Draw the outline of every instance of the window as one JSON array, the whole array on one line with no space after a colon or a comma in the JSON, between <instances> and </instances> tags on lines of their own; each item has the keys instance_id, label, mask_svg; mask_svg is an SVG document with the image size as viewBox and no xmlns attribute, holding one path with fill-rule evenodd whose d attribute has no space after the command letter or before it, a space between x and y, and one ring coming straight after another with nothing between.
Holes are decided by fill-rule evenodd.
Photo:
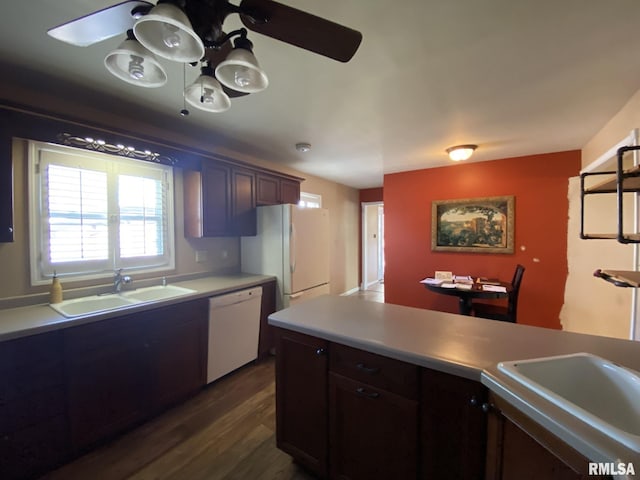
<instances>
[{"instance_id":1,"label":"window","mask_svg":"<svg viewBox=\"0 0 640 480\"><path fill-rule=\"evenodd\" d=\"M29 158L31 278L34 285L48 282L55 271L62 276L85 279L112 275L117 268L141 271L165 270L174 268L173 241L173 173L170 167L148 162L126 159L105 154L38 142L30 142Z\"/></svg>"},{"instance_id":2,"label":"window","mask_svg":"<svg viewBox=\"0 0 640 480\"><path fill-rule=\"evenodd\" d=\"M305 192L300 192L300 199L298 205L302 207L311 208L322 208L322 196L318 194L314 194Z\"/></svg>"}]
</instances>

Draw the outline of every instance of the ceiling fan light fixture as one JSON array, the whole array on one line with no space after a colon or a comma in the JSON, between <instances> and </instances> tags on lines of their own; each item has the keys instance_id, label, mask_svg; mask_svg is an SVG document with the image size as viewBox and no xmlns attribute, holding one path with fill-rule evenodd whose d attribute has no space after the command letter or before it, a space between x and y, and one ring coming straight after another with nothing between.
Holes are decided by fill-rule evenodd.
<instances>
[{"instance_id":1,"label":"ceiling fan light fixture","mask_svg":"<svg viewBox=\"0 0 640 480\"><path fill-rule=\"evenodd\" d=\"M246 93L255 93L263 90L267 88L269 83L267 75L260 67L256 58L252 52L252 44L244 35L235 40L235 47L229 54L226 59L219 64L216 68L215 73L216 78L224 85L229 88L236 91Z\"/></svg>"},{"instance_id":2,"label":"ceiling fan light fixture","mask_svg":"<svg viewBox=\"0 0 640 480\"><path fill-rule=\"evenodd\" d=\"M450 147L446 149L450 159L454 161L461 161L466 160L471 157L471 156L478 147L477 145L469 144L459 145Z\"/></svg>"},{"instance_id":3,"label":"ceiling fan light fixture","mask_svg":"<svg viewBox=\"0 0 640 480\"><path fill-rule=\"evenodd\" d=\"M132 38L128 38L116 49L111 52L105 57L104 62L105 66L109 72L121 80L134 85L149 88L155 88L164 85L167 81L167 75L163 67L157 60L153 53L148 50L136 40Z\"/></svg>"},{"instance_id":4,"label":"ceiling fan light fixture","mask_svg":"<svg viewBox=\"0 0 640 480\"><path fill-rule=\"evenodd\" d=\"M224 112L230 108L230 100L220 84L213 76L213 71L211 67L207 66L202 68L202 73L194 82L186 88L184 94L186 102L194 107L208 112L217 113Z\"/></svg>"},{"instance_id":5,"label":"ceiling fan light fixture","mask_svg":"<svg viewBox=\"0 0 640 480\"><path fill-rule=\"evenodd\" d=\"M205 50L203 42L193 29L192 25L185 12L174 4L165 2L159 4L152 8L148 14L141 17L134 25L134 33L139 42L152 52L159 56L173 61L187 63L196 62L203 58Z\"/></svg>"}]
</instances>

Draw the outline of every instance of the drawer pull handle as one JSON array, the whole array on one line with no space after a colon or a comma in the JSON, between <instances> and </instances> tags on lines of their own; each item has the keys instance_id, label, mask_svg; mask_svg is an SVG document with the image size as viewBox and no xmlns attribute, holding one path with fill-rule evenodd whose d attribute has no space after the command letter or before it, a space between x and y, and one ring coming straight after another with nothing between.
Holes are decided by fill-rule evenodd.
<instances>
[{"instance_id":1,"label":"drawer pull handle","mask_svg":"<svg viewBox=\"0 0 640 480\"><path fill-rule=\"evenodd\" d=\"M358 395L373 399L375 399L379 397L381 395L377 392L368 392L362 387L360 387L355 390Z\"/></svg>"},{"instance_id":2,"label":"drawer pull handle","mask_svg":"<svg viewBox=\"0 0 640 480\"><path fill-rule=\"evenodd\" d=\"M356 363L356 368L361 371L368 374L375 374L379 372L379 368L375 367L367 367L366 365L362 363L358 363L357 365Z\"/></svg>"}]
</instances>

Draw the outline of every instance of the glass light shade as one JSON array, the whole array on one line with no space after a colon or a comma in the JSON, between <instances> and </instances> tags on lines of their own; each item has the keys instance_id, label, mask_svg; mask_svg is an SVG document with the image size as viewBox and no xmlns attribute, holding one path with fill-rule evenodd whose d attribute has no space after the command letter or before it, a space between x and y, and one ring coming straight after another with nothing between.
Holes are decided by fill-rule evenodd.
<instances>
[{"instance_id":1,"label":"glass light shade","mask_svg":"<svg viewBox=\"0 0 640 480\"><path fill-rule=\"evenodd\" d=\"M452 147L446 149L450 159L454 161L461 161L466 160L471 157L471 156L477 147L477 145L460 145Z\"/></svg>"},{"instance_id":2,"label":"glass light shade","mask_svg":"<svg viewBox=\"0 0 640 480\"><path fill-rule=\"evenodd\" d=\"M137 41L133 39L126 39L118 48L107 55L104 60L104 64L108 71L118 78L126 82L139 86L149 88L159 87L165 84L167 80L167 75L164 69L153 54L145 48Z\"/></svg>"},{"instance_id":3,"label":"glass light shade","mask_svg":"<svg viewBox=\"0 0 640 480\"><path fill-rule=\"evenodd\" d=\"M238 92L249 93L255 93L266 89L268 85L268 79L265 73L260 67L257 60L251 51L243 48L236 48L229 53L226 59L217 66L215 71L215 75L218 80L227 87Z\"/></svg>"},{"instance_id":4,"label":"glass light shade","mask_svg":"<svg viewBox=\"0 0 640 480\"><path fill-rule=\"evenodd\" d=\"M204 46L202 41L194 31L186 14L178 7L169 3L162 3L152 8L148 14L140 18L135 24L133 29L135 36L142 45L160 57L179 62L186 63L198 62L204 55Z\"/></svg>"},{"instance_id":5,"label":"glass light shade","mask_svg":"<svg viewBox=\"0 0 640 480\"><path fill-rule=\"evenodd\" d=\"M186 102L194 107L205 111L217 113L227 111L230 107L230 99L223 89L219 82L212 76L203 74L198 77L195 82L186 88L184 93Z\"/></svg>"}]
</instances>

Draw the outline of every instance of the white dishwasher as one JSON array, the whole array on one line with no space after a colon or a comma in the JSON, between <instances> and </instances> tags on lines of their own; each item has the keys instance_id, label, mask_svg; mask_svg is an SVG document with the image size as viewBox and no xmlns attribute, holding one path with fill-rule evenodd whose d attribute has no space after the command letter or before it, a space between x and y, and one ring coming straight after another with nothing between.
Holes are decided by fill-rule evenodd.
<instances>
[{"instance_id":1,"label":"white dishwasher","mask_svg":"<svg viewBox=\"0 0 640 480\"><path fill-rule=\"evenodd\" d=\"M257 358L260 323L260 318L262 286L210 298L209 315L208 359L207 376L207 384L244 365Z\"/></svg>"}]
</instances>

